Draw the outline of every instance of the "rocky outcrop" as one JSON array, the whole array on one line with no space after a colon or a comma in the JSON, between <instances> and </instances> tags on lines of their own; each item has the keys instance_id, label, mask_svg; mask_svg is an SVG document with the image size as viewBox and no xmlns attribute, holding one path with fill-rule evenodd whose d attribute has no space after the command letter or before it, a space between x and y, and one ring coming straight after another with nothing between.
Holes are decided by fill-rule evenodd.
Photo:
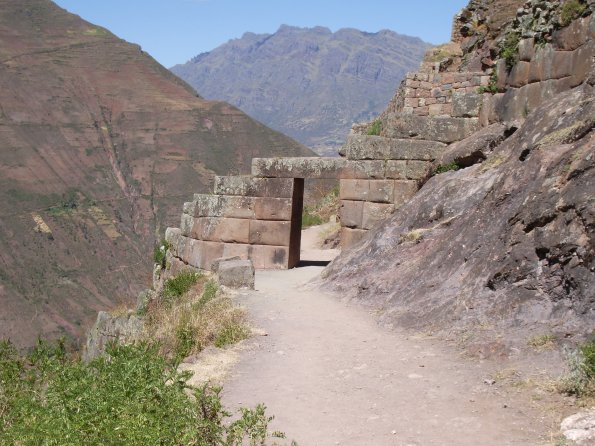
<instances>
[{"instance_id":1,"label":"rocky outcrop","mask_svg":"<svg viewBox=\"0 0 595 446\"><path fill-rule=\"evenodd\" d=\"M87 335L86 347L84 351L83 358L86 362L90 361L105 353L106 348L110 342L127 344L139 341L143 338L144 330L144 321L142 317L130 311L122 315L113 315L104 311L100 311L94 326Z\"/></svg>"},{"instance_id":2,"label":"rocky outcrop","mask_svg":"<svg viewBox=\"0 0 595 446\"><path fill-rule=\"evenodd\" d=\"M429 45L416 38L405 36L386 30L375 33L367 33L352 29L342 29L334 33L325 28L299 28L283 25L275 34L260 34L246 33L242 38L232 40L208 53L201 54L185 64L173 67L172 71L191 84L205 97L228 101L262 122L329 156L333 155L343 142L353 122L372 118L380 112L392 95L395 87L407 72L416 69Z\"/></svg>"}]
</instances>

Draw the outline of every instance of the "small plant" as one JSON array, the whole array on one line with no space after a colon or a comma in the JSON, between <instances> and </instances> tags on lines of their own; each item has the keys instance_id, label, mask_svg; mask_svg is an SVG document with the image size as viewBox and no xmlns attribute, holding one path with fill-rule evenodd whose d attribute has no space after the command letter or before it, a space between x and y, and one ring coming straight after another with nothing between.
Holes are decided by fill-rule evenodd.
<instances>
[{"instance_id":1,"label":"small plant","mask_svg":"<svg viewBox=\"0 0 595 446\"><path fill-rule=\"evenodd\" d=\"M428 231L424 229L416 229L400 235L400 242L403 243L410 242L414 243L418 243L422 240L424 233Z\"/></svg>"},{"instance_id":2,"label":"small plant","mask_svg":"<svg viewBox=\"0 0 595 446\"><path fill-rule=\"evenodd\" d=\"M189 271L182 271L176 276L167 280L164 285L162 298L164 302L169 302L181 296L190 290L191 287L197 283L199 279L203 277L200 273Z\"/></svg>"},{"instance_id":3,"label":"small plant","mask_svg":"<svg viewBox=\"0 0 595 446\"><path fill-rule=\"evenodd\" d=\"M542 334L544 335L539 335L531 337L528 341L528 345L537 351L541 351L555 348L556 344L555 343L556 339L554 335L550 334Z\"/></svg>"},{"instance_id":4,"label":"small plant","mask_svg":"<svg viewBox=\"0 0 595 446\"><path fill-rule=\"evenodd\" d=\"M574 350L566 348L562 351L564 352L569 370L568 376L563 380L561 390L569 394L573 394L579 397L590 397L595 396L595 341L589 341L580 345Z\"/></svg>"},{"instance_id":5,"label":"small plant","mask_svg":"<svg viewBox=\"0 0 595 446\"><path fill-rule=\"evenodd\" d=\"M214 342L214 345L219 348L222 348L236 343L240 341L248 338L250 334L248 327L243 324L239 324L232 321L229 325L224 328L218 335Z\"/></svg>"},{"instance_id":6,"label":"small plant","mask_svg":"<svg viewBox=\"0 0 595 446\"><path fill-rule=\"evenodd\" d=\"M488 85L486 86L482 86L478 88L478 93L481 94L486 93L495 94L499 91L497 86L498 78L497 74L494 70L494 73L490 76L490 80Z\"/></svg>"},{"instance_id":7,"label":"small plant","mask_svg":"<svg viewBox=\"0 0 595 446\"><path fill-rule=\"evenodd\" d=\"M311 226L320 225L324 223L324 222L320 216L314 213L316 208L308 206L305 206L302 215L302 228L306 228Z\"/></svg>"},{"instance_id":8,"label":"small plant","mask_svg":"<svg viewBox=\"0 0 595 446\"><path fill-rule=\"evenodd\" d=\"M201 306L203 306L207 303L215 298L219 288L216 282L212 280L205 283L201 297L198 303Z\"/></svg>"},{"instance_id":9,"label":"small plant","mask_svg":"<svg viewBox=\"0 0 595 446\"><path fill-rule=\"evenodd\" d=\"M519 34L513 32L509 32L505 37L500 46L500 57L505 60L508 70L511 70L516 63L518 59L518 55L519 43L520 39Z\"/></svg>"},{"instance_id":10,"label":"small plant","mask_svg":"<svg viewBox=\"0 0 595 446\"><path fill-rule=\"evenodd\" d=\"M587 9L588 5L579 0L568 0L561 6L560 15L560 26L564 27L568 26L573 20L583 15Z\"/></svg>"},{"instance_id":11,"label":"small plant","mask_svg":"<svg viewBox=\"0 0 595 446\"><path fill-rule=\"evenodd\" d=\"M382 128L382 121L380 120L374 120L368 128L367 135L374 136L379 136L381 132Z\"/></svg>"},{"instance_id":12,"label":"small plant","mask_svg":"<svg viewBox=\"0 0 595 446\"><path fill-rule=\"evenodd\" d=\"M171 244L165 240L163 240L155 246L154 251L154 263L158 265L162 268L166 268L167 251L171 248Z\"/></svg>"},{"instance_id":13,"label":"small plant","mask_svg":"<svg viewBox=\"0 0 595 446\"><path fill-rule=\"evenodd\" d=\"M440 165L436 168L435 173L435 174L439 174L451 171L456 171L460 169L460 166L454 161L452 162L444 165Z\"/></svg>"}]
</instances>

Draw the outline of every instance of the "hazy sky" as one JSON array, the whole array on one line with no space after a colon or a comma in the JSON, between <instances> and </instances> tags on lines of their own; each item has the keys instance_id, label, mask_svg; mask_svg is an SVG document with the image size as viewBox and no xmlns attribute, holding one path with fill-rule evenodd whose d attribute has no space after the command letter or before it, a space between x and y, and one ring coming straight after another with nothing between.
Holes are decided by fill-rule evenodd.
<instances>
[{"instance_id":1,"label":"hazy sky","mask_svg":"<svg viewBox=\"0 0 595 446\"><path fill-rule=\"evenodd\" d=\"M167 67L186 62L192 57L202 52L209 51L231 39L241 37L244 32L273 33L283 24L303 27L324 26L334 31L341 28L349 27L371 32L388 29L401 33L420 37L429 43L441 43L449 41L452 17L467 4L468 0L211 0L54 0L57 4L91 22L105 27L123 39L136 43Z\"/></svg>"}]
</instances>

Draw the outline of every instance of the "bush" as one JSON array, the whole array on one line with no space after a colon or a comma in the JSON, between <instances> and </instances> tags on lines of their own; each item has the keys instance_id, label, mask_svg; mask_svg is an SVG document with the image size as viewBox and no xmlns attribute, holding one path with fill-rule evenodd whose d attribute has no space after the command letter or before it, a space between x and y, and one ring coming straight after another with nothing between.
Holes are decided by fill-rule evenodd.
<instances>
[{"instance_id":1,"label":"bush","mask_svg":"<svg viewBox=\"0 0 595 446\"><path fill-rule=\"evenodd\" d=\"M519 34L512 32L506 35L501 45L500 57L504 59L509 71L515 65L518 59L518 48L520 39Z\"/></svg>"},{"instance_id":2,"label":"bush","mask_svg":"<svg viewBox=\"0 0 595 446\"><path fill-rule=\"evenodd\" d=\"M380 120L374 120L368 128L367 135L375 136L379 136L381 132L382 128L382 121Z\"/></svg>"},{"instance_id":3,"label":"bush","mask_svg":"<svg viewBox=\"0 0 595 446\"><path fill-rule=\"evenodd\" d=\"M157 346L153 344L124 345L108 345L108 358L98 358L87 365L78 359L66 358L63 348L41 343L28 357L20 357L12 345L4 341L0 346L0 442L4 445L122 444L127 445L206 445L239 446L243 444L261 445L269 438L268 425L272 418L266 415L264 406L260 405L253 409L241 409L241 418L227 426L225 421L230 415L221 405L220 388L207 386L196 388L186 384L192 374L177 371L174 366L159 355Z\"/></svg>"},{"instance_id":4,"label":"bush","mask_svg":"<svg viewBox=\"0 0 595 446\"><path fill-rule=\"evenodd\" d=\"M315 213L316 209L312 207L306 206L302 214L302 228L306 228L311 226L320 225L324 223L321 217Z\"/></svg>"},{"instance_id":5,"label":"bush","mask_svg":"<svg viewBox=\"0 0 595 446\"><path fill-rule=\"evenodd\" d=\"M563 27L567 26L575 19L583 15L589 6L579 0L568 0L561 6L560 15L560 25Z\"/></svg>"}]
</instances>

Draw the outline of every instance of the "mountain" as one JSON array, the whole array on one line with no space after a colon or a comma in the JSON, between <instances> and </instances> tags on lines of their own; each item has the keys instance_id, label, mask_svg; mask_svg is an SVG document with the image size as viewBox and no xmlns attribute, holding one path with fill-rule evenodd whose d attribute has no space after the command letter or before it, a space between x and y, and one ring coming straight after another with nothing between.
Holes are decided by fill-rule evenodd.
<instances>
[{"instance_id":1,"label":"mountain","mask_svg":"<svg viewBox=\"0 0 595 446\"><path fill-rule=\"evenodd\" d=\"M239 39L232 40L210 52L201 54L184 64L175 66L170 69L208 98L224 100L237 106L251 116L317 150L341 146L353 122L369 119L380 112L392 96L396 87L405 74L416 69L429 45L418 38L401 35L387 29L373 34L347 28L333 33L325 27L300 28L283 25L275 34L246 33Z\"/></svg>"},{"instance_id":2,"label":"mountain","mask_svg":"<svg viewBox=\"0 0 595 446\"><path fill-rule=\"evenodd\" d=\"M130 298L150 282L152 260L147 254L164 227L177 223L179 203L195 192L205 192L214 173L248 172L252 156L295 156L312 154L307 148L257 122L229 104L204 100L190 87L133 44L121 40L107 30L84 21L47 0L0 0L0 339L9 337L20 347L31 345L37 336L79 338L100 309L108 309Z\"/></svg>"}]
</instances>

